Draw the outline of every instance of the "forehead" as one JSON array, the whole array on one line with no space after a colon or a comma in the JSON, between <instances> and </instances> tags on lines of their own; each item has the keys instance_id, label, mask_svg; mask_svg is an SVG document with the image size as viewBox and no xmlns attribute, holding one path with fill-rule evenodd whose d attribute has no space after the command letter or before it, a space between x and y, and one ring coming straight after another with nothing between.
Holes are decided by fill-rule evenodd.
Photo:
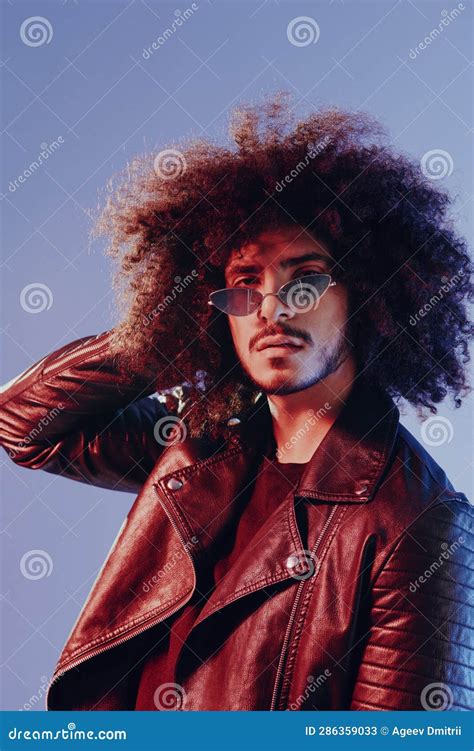
<instances>
[{"instance_id":1,"label":"forehead","mask_svg":"<svg viewBox=\"0 0 474 751\"><path fill-rule=\"evenodd\" d=\"M333 260L325 243L306 232L303 227L297 227L281 230L271 230L260 233L252 242L232 251L225 268L226 277L241 269L246 270L253 268L262 270L268 267L276 270L289 266L288 261L298 258L312 260L318 260L330 267Z\"/></svg>"}]
</instances>

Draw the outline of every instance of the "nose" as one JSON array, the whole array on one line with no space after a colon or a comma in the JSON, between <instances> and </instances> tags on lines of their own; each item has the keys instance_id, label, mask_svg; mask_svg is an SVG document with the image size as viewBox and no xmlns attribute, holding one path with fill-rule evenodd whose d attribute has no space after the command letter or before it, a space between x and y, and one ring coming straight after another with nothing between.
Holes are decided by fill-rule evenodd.
<instances>
[{"instance_id":1,"label":"nose","mask_svg":"<svg viewBox=\"0 0 474 751\"><path fill-rule=\"evenodd\" d=\"M267 292L265 295L258 312L258 318L264 321L277 321L280 319L290 319L296 314L293 310L282 302L276 293Z\"/></svg>"}]
</instances>

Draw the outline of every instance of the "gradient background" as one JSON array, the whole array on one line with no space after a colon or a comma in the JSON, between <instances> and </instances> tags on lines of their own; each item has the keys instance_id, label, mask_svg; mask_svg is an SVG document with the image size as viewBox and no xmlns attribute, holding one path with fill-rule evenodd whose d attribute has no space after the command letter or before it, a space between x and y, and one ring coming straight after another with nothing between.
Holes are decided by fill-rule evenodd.
<instances>
[{"instance_id":1,"label":"gradient background","mask_svg":"<svg viewBox=\"0 0 474 751\"><path fill-rule=\"evenodd\" d=\"M303 2L198 0L198 10L147 60L141 54L191 3L95 1L22 2L2 0L2 184L3 252L2 279L2 384L45 355L77 337L98 333L117 323L110 283L111 266L100 245L89 243L90 210L96 208L106 181L137 152L157 152L186 135L205 136L227 143L228 110L238 102L259 101L265 94L282 88L294 92L298 115L322 105L333 104L372 112L387 126L392 143L419 160L430 150L441 149L450 155L454 170L441 181L456 198L453 213L459 229L469 237L472 193L472 5L466 0L462 11L427 48L414 57L409 54L440 22L443 10L451 11L457 4L433 2ZM1 519L3 570L1 585L2 651L1 665L2 709L19 709L35 695L37 710L45 707L40 685L50 676L66 638L135 496L113 492L18 468L2 451L2 510ZM442 404L438 413L450 422L428 451L446 470L455 487L472 498L472 400L459 411ZM49 553L54 566L49 576L33 582L20 573L20 557L34 548ZM297 16L311 16L321 29L318 41L299 48L288 41L287 24ZM45 16L54 30L50 42L32 48L20 36L21 22L32 16ZM27 284L46 284L52 293L52 306L35 315L21 308L20 295ZM65 141L46 163L13 192L9 186L39 154L42 145L61 138ZM409 408L402 420L420 441L420 425Z\"/></svg>"}]
</instances>

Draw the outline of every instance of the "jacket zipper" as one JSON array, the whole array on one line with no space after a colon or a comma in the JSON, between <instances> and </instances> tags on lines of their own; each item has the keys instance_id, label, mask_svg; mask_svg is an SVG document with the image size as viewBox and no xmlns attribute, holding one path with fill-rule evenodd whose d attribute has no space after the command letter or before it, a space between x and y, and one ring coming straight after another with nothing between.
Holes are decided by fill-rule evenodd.
<instances>
[{"instance_id":1,"label":"jacket zipper","mask_svg":"<svg viewBox=\"0 0 474 751\"><path fill-rule=\"evenodd\" d=\"M49 691L52 686L60 678L72 669L102 653L121 644L142 633L153 626L171 616L181 608L183 603L180 603L174 607L165 615L161 614L160 616L151 619L141 626L136 628L132 628L127 634L116 639L112 639L106 644L93 650L68 664L66 668L55 673L52 678L46 696L46 709L48 704ZM162 504L165 511L182 544L186 554L190 560L194 571L195 571L193 559L186 546L184 538L175 522L168 513L166 506ZM195 588L196 578L194 574L194 579L191 596ZM159 496L156 486L154 486L156 494Z\"/></svg>"},{"instance_id":2,"label":"jacket zipper","mask_svg":"<svg viewBox=\"0 0 474 751\"><path fill-rule=\"evenodd\" d=\"M67 355L59 356L49 365L45 364L52 354L47 354L37 362L29 366L0 387L0 394L6 393L9 389L14 388L19 384L23 387L25 381L33 370L40 368L37 380L41 381L52 374L54 375L62 369L65 364L76 359L79 361L85 357L85 355L92 351L107 347L107 343L102 342L98 344L81 347L79 354L76 350L74 354L69 352ZM77 347L73 349L77 350Z\"/></svg>"},{"instance_id":3,"label":"jacket zipper","mask_svg":"<svg viewBox=\"0 0 474 751\"><path fill-rule=\"evenodd\" d=\"M283 670L286 660L290 639L292 629L298 607L302 594L307 579L302 579L299 584L296 593L288 624L283 643L275 680L274 688L271 702L270 711L275 711L282 681ZM311 558L315 555L328 528L337 510L337 506L334 506L319 535L311 551Z\"/></svg>"},{"instance_id":4,"label":"jacket zipper","mask_svg":"<svg viewBox=\"0 0 474 751\"><path fill-rule=\"evenodd\" d=\"M99 351L107 348L108 342L101 341L100 343L79 345L79 351L77 351L77 346L73 351L60 356L52 362L49 369L47 365L41 373L41 377L49 376L58 372L67 364L76 360L81 361L87 355L95 350ZM95 339L102 335L96 335Z\"/></svg>"}]
</instances>

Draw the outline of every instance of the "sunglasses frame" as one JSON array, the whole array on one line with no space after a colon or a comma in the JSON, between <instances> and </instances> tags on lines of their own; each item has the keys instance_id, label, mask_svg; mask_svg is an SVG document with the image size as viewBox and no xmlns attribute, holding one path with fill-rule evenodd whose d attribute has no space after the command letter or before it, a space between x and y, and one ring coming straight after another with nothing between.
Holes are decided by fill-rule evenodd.
<instances>
[{"instance_id":1,"label":"sunglasses frame","mask_svg":"<svg viewBox=\"0 0 474 751\"><path fill-rule=\"evenodd\" d=\"M286 305L285 301L280 296L283 289L289 285L291 287L294 283L303 279L310 278L315 276L319 277L323 276L329 278L329 282L326 288L319 297L319 300L326 293L329 288L334 286L338 283L332 278L331 274L321 272L321 273L316 272L313 274L308 274L289 281L282 285L277 292L271 293L267 293L264 295L257 290L255 290L261 297L260 303L254 311L240 315L221 310L212 300L212 295L229 290L238 289L234 287L228 288L222 288L210 293L209 298L208 305L211 305L226 315L231 315L237 317L245 317L258 311L266 297L271 296L277 296L280 301L285 305ZM241 288L244 289L252 289L250 288Z\"/></svg>"}]
</instances>

